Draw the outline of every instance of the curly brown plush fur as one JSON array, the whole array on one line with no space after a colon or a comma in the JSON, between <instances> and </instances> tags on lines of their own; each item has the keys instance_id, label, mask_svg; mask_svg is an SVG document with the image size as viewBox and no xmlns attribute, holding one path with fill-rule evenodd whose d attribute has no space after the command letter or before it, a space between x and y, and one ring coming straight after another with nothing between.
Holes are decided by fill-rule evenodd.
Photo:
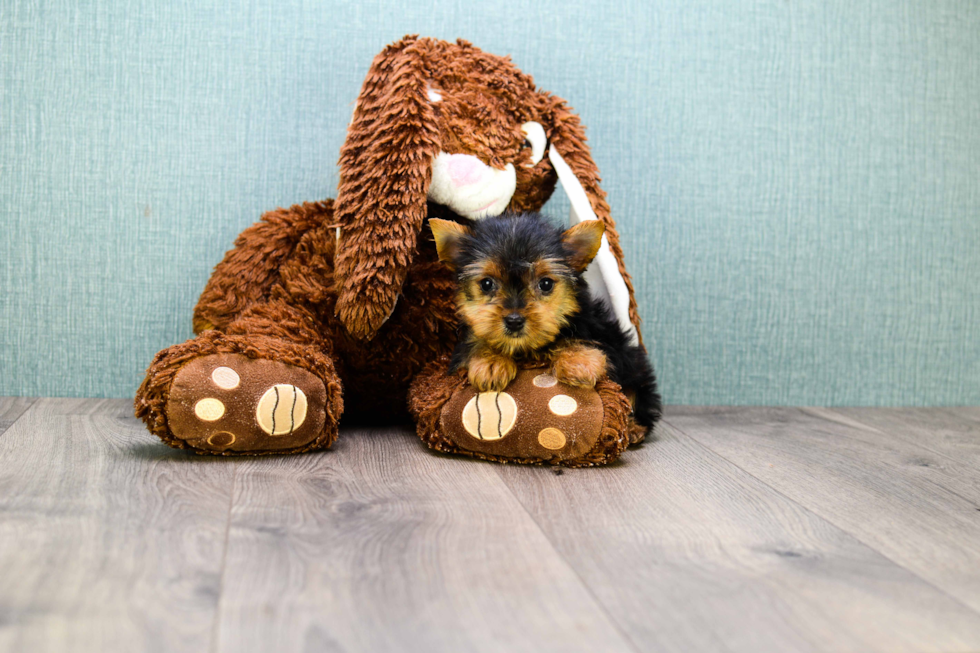
<instances>
[{"instance_id":1,"label":"curly brown plush fur","mask_svg":"<svg viewBox=\"0 0 980 653\"><path fill-rule=\"evenodd\" d=\"M617 235L579 119L562 99L536 89L531 77L520 72L508 59L484 53L463 40L452 43L409 35L377 55L365 79L340 157L340 183L336 200L303 204L265 214L260 222L244 231L212 275L193 314L197 338L159 353L136 396L135 411L162 440L174 446L190 446L172 432L166 413L171 382L184 364L193 358L219 352L237 352L251 358L279 360L309 370L329 388L326 427L309 444L291 451L327 446L335 439L338 416L388 422L405 418L409 385L425 364L451 351L457 338L452 274L439 263L433 241L419 236L428 217L460 219L443 206L427 201L432 159L439 152L470 154L497 170L512 162L516 171L517 187L507 208L516 211L538 211L555 188L556 174L547 156L532 167L521 124L533 120L543 125L548 139L579 178L598 217L605 222L608 241L630 293L630 316L635 325L639 320ZM433 104L428 94L435 90L442 100Z\"/></svg>"}]
</instances>

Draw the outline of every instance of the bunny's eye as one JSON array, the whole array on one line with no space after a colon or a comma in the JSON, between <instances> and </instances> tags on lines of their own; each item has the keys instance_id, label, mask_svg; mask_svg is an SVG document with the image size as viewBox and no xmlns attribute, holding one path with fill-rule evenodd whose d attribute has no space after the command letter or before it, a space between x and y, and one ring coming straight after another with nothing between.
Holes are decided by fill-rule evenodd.
<instances>
[{"instance_id":1,"label":"bunny's eye","mask_svg":"<svg viewBox=\"0 0 980 653\"><path fill-rule=\"evenodd\" d=\"M485 278L480 281L480 287L482 291L487 294L493 291L494 287L494 283L492 279L488 278Z\"/></svg>"},{"instance_id":2,"label":"bunny's eye","mask_svg":"<svg viewBox=\"0 0 980 653\"><path fill-rule=\"evenodd\" d=\"M532 121L523 124L521 128L525 136L524 147L530 147L531 151L531 163L526 165L526 167L532 167L538 164L542 160L547 144L547 138L544 129L540 123Z\"/></svg>"}]
</instances>

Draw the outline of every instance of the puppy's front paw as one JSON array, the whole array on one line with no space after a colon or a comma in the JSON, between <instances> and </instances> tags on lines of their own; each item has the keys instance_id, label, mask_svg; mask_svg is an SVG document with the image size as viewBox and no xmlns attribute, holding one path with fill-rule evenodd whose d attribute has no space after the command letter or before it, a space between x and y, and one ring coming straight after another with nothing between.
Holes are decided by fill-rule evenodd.
<instances>
[{"instance_id":1,"label":"puppy's front paw","mask_svg":"<svg viewBox=\"0 0 980 653\"><path fill-rule=\"evenodd\" d=\"M480 354L470 359L468 366L468 380L479 392L499 392L504 390L517 374L517 366L512 359L494 354Z\"/></svg>"},{"instance_id":2,"label":"puppy's front paw","mask_svg":"<svg viewBox=\"0 0 980 653\"><path fill-rule=\"evenodd\" d=\"M581 345L573 345L557 351L553 359L553 374L561 382L569 385L588 388L594 387L598 380L607 374L607 363L606 356L598 349Z\"/></svg>"}]
</instances>

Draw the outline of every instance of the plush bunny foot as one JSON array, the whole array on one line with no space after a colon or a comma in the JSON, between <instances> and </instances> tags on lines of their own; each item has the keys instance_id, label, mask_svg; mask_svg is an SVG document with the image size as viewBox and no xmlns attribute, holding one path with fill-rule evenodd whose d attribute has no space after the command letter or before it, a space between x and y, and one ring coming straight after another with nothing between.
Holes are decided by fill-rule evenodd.
<instances>
[{"instance_id":1,"label":"plush bunny foot","mask_svg":"<svg viewBox=\"0 0 980 653\"><path fill-rule=\"evenodd\" d=\"M160 353L137 396L137 414L146 421L151 430L172 446L191 449L197 452L228 455L241 454L288 453L329 446L336 437L337 423L342 405L340 401L339 383L322 369L316 370L327 376L328 382L304 367L275 360L256 358L232 351L221 351L194 356L181 355L181 347L195 349L196 340ZM217 349L235 349L234 342L222 341Z\"/></svg>"},{"instance_id":2,"label":"plush bunny foot","mask_svg":"<svg viewBox=\"0 0 980 653\"><path fill-rule=\"evenodd\" d=\"M166 408L168 420L173 435L194 448L217 453L229 451L254 453L259 451L294 450L312 442L323 429L325 418L325 387L320 379L303 369L275 361L249 358L240 354L218 354L198 358L183 367L174 378Z\"/></svg>"},{"instance_id":3,"label":"plush bunny foot","mask_svg":"<svg viewBox=\"0 0 980 653\"><path fill-rule=\"evenodd\" d=\"M643 438L630 417L630 405L617 384L605 379L597 380L594 388L563 384L545 368L521 369L503 392L479 392L469 384L463 374L447 374L448 363L444 360L423 370L413 384L410 393L410 407L417 421L419 436L432 448L449 453L457 453L496 461L560 465L576 467L605 464L614 460L632 443Z\"/></svg>"}]
</instances>

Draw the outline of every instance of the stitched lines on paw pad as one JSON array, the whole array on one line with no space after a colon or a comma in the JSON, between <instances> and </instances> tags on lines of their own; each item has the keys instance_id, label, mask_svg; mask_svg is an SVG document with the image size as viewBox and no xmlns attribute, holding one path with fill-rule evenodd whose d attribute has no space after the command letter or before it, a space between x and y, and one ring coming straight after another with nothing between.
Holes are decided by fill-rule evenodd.
<instances>
[{"instance_id":1,"label":"stitched lines on paw pad","mask_svg":"<svg viewBox=\"0 0 980 653\"><path fill-rule=\"evenodd\" d=\"M256 420L261 429L268 434L273 436L293 433L305 420L307 412L307 397L301 389L291 384L276 384L268 389L260 399L256 408Z\"/></svg>"},{"instance_id":2,"label":"stitched lines on paw pad","mask_svg":"<svg viewBox=\"0 0 980 653\"><path fill-rule=\"evenodd\" d=\"M502 439L513 427L517 417L517 405L513 398L506 392L487 392L478 394L469 400L462 411L462 423L467 432L475 438L483 440L495 440Z\"/></svg>"}]
</instances>

